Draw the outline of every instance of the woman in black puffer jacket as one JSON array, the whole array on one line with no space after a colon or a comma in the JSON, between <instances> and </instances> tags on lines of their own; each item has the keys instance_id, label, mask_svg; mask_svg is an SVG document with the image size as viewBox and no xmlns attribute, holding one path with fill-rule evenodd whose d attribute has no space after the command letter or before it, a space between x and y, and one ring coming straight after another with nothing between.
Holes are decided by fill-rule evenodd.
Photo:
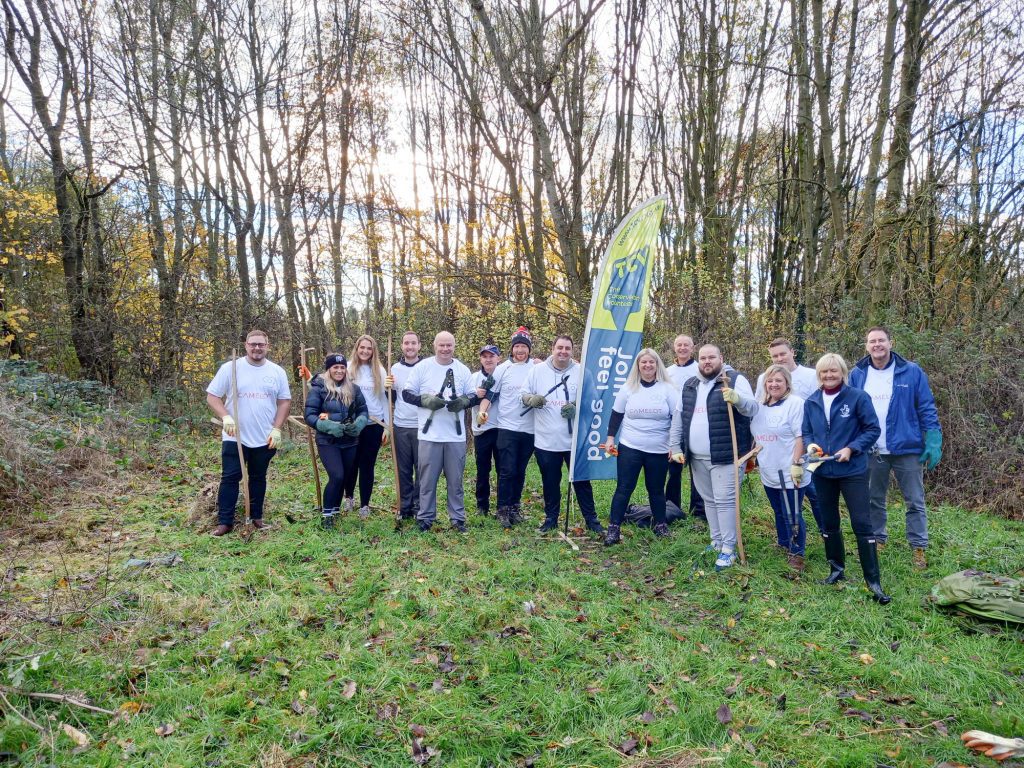
<instances>
[{"instance_id":1,"label":"woman in black puffer jacket","mask_svg":"<svg viewBox=\"0 0 1024 768\"><path fill-rule=\"evenodd\" d=\"M322 509L322 526L332 528L341 503L345 478L355 470L356 449L359 434L368 422L367 404L359 389L348 379L346 358L339 353L326 356L323 373L312 380L306 401L304 415L306 423L317 430L316 442L321 460L328 473L329 480L323 492Z\"/></svg>"}]
</instances>

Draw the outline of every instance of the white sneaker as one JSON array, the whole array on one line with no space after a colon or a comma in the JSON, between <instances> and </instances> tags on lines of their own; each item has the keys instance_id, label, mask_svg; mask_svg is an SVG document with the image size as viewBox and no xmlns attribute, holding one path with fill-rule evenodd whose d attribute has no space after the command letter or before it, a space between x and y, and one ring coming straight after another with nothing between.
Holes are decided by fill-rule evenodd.
<instances>
[{"instance_id":1,"label":"white sneaker","mask_svg":"<svg viewBox=\"0 0 1024 768\"><path fill-rule=\"evenodd\" d=\"M358 514L361 520L365 520L369 518L371 514L370 506L364 506L359 508Z\"/></svg>"},{"instance_id":2,"label":"white sneaker","mask_svg":"<svg viewBox=\"0 0 1024 768\"><path fill-rule=\"evenodd\" d=\"M735 559L734 553L728 552L721 552L715 562L715 567L716 571L721 571L734 565Z\"/></svg>"},{"instance_id":3,"label":"white sneaker","mask_svg":"<svg viewBox=\"0 0 1024 768\"><path fill-rule=\"evenodd\" d=\"M354 508L354 498L349 497L344 499L343 504L343 508L346 513L352 512Z\"/></svg>"}]
</instances>

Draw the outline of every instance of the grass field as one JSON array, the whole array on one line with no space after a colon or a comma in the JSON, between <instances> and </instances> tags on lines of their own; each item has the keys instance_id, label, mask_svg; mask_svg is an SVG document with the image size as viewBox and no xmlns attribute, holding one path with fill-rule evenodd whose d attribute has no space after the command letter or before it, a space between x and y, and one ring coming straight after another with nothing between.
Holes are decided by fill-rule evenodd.
<instances>
[{"instance_id":1,"label":"grass field","mask_svg":"<svg viewBox=\"0 0 1024 768\"><path fill-rule=\"evenodd\" d=\"M895 598L887 608L873 604L862 586L852 538L847 529L849 583L836 589L816 584L826 570L819 536L809 532L806 577L791 581L774 541L767 505L756 482L746 496L744 534L750 564L719 576L701 556L707 533L687 520L668 542L628 529L625 544L610 550L578 533L579 553L557 538L533 533L540 514L539 479L531 468L527 525L508 533L469 510L469 535L454 534L444 521L430 533L392 531L390 469L382 460L374 503L382 508L366 524L349 515L334 532L322 532L314 521L307 455L298 445L272 465L268 516L275 526L246 543L236 536L215 539L183 526L198 490L218 465L215 443L187 443L134 476L131 487L83 495L5 533L0 633L0 691L4 691L0 764L120 766L534 765L893 766L996 765L961 748L958 734L973 727L1008 735L1024 733L1024 632L939 611L924 600L940 576L969 566L1009 574L1020 570L1023 525L949 508L931 510L930 569L913 571L898 509L892 512L892 542L881 555L883 585ZM176 552L184 561L173 567L127 568L126 559ZM606 521L611 482L596 485L600 516ZM93 711L58 699L69 694L113 714Z\"/></svg>"}]
</instances>

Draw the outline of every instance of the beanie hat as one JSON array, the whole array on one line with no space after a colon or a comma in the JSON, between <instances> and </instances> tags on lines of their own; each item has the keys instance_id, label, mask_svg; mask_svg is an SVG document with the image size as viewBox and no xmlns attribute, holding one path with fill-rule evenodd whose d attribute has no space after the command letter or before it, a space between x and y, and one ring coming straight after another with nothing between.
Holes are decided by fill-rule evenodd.
<instances>
[{"instance_id":1,"label":"beanie hat","mask_svg":"<svg viewBox=\"0 0 1024 768\"><path fill-rule=\"evenodd\" d=\"M517 344L525 344L532 353L532 341L530 333L524 326L519 326L511 337L510 348Z\"/></svg>"},{"instance_id":2,"label":"beanie hat","mask_svg":"<svg viewBox=\"0 0 1024 768\"><path fill-rule=\"evenodd\" d=\"M347 360L343 354L337 353L328 354L324 363L324 370L328 370L335 365L344 365L347 369Z\"/></svg>"}]
</instances>

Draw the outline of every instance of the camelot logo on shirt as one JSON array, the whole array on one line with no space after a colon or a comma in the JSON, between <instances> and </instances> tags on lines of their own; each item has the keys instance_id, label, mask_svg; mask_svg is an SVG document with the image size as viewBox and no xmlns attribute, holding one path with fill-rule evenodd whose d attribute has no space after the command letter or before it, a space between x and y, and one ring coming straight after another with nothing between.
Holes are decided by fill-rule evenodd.
<instances>
[{"instance_id":1,"label":"camelot logo on shirt","mask_svg":"<svg viewBox=\"0 0 1024 768\"><path fill-rule=\"evenodd\" d=\"M844 404L841 408L838 415L844 418L848 418L851 414L851 410L848 404Z\"/></svg>"}]
</instances>

